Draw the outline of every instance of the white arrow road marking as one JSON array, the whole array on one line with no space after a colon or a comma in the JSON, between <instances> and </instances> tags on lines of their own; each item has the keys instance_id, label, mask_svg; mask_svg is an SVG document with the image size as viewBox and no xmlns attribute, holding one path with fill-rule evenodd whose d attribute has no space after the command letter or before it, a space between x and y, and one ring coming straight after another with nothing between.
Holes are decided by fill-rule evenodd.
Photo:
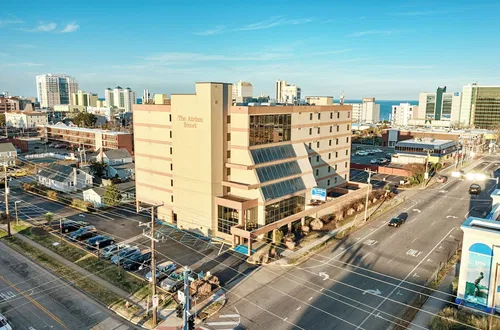
<instances>
[{"instance_id":1,"label":"white arrow road marking","mask_svg":"<svg viewBox=\"0 0 500 330\"><path fill-rule=\"evenodd\" d=\"M367 293L378 295L382 294L380 293L382 292L378 289L374 290L370 289L371 290L365 290L363 293L363 295Z\"/></svg>"},{"instance_id":2,"label":"white arrow road marking","mask_svg":"<svg viewBox=\"0 0 500 330\"><path fill-rule=\"evenodd\" d=\"M408 250L406 254L414 257L418 257L419 255L423 253L423 252L413 249L409 249L411 250Z\"/></svg>"},{"instance_id":3,"label":"white arrow road marking","mask_svg":"<svg viewBox=\"0 0 500 330\"><path fill-rule=\"evenodd\" d=\"M403 296L402 295L404 294L400 293L402 292L398 290L396 294L397 295Z\"/></svg>"},{"instance_id":4,"label":"white arrow road marking","mask_svg":"<svg viewBox=\"0 0 500 330\"><path fill-rule=\"evenodd\" d=\"M431 262L433 261L429 258L428 257L427 262Z\"/></svg>"},{"instance_id":5,"label":"white arrow road marking","mask_svg":"<svg viewBox=\"0 0 500 330\"><path fill-rule=\"evenodd\" d=\"M366 239L363 243L364 245L368 245L371 246L377 244L378 242L377 240L369 239L367 241Z\"/></svg>"},{"instance_id":6,"label":"white arrow road marking","mask_svg":"<svg viewBox=\"0 0 500 330\"><path fill-rule=\"evenodd\" d=\"M414 273L413 277L419 277L417 273Z\"/></svg>"},{"instance_id":7,"label":"white arrow road marking","mask_svg":"<svg viewBox=\"0 0 500 330\"><path fill-rule=\"evenodd\" d=\"M446 193L449 191L445 190L440 190L439 193Z\"/></svg>"},{"instance_id":8,"label":"white arrow road marking","mask_svg":"<svg viewBox=\"0 0 500 330\"><path fill-rule=\"evenodd\" d=\"M417 209L413 209L414 213L415 212L421 213L421 210Z\"/></svg>"},{"instance_id":9,"label":"white arrow road marking","mask_svg":"<svg viewBox=\"0 0 500 330\"><path fill-rule=\"evenodd\" d=\"M329 275L323 272L320 272L318 275L323 278L323 279L325 282L328 278L329 280Z\"/></svg>"},{"instance_id":10,"label":"white arrow road marking","mask_svg":"<svg viewBox=\"0 0 500 330\"><path fill-rule=\"evenodd\" d=\"M14 298L16 296L13 292L9 291L5 292L7 293L0 293L0 297L1 297L3 301L7 301Z\"/></svg>"},{"instance_id":11,"label":"white arrow road marking","mask_svg":"<svg viewBox=\"0 0 500 330\"><path fill-rule=\"evenodd\" d=\"M448 218L452 218L455 219L459 217L456 216L449 215L445 217L448 219Z\"/></svg>"}]
</instances>

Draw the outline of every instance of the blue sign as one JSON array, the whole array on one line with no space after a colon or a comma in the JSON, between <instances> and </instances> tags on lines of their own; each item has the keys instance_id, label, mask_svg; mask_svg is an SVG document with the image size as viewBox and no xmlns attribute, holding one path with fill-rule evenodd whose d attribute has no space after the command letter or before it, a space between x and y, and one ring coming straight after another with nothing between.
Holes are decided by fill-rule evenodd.
<instances>
[{"instance_id":1,"label":"blue sign","mask_svg":"<svg viewBox=\"0 0 500 330\"><path fill-rule=\"evenodd\" d=\"M460 96L460 93L459 92L455 92L454 95L455 96Z\"/></svg>"},{"instance_id":2,"label":"blue sign","mask_svg":"<svg viewBox=\"0 0 500 330\"><path fill-rule=\"evenodd\" d=\"M312 188L312 195L311 197L312 199L326 201L326 189L318 188Z\"/></svg>"}]
</instances>

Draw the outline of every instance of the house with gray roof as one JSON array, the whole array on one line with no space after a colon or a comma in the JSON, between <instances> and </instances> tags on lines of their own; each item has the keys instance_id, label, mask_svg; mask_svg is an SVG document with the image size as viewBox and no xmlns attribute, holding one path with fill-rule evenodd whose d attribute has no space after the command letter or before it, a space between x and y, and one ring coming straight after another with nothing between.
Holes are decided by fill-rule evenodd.
<instances>
[{"instance_id":1,"label":"house with gray roof","mask_svg":"<svg viewBox=\"0 0 500 330\"><path fill-rule=\"evenodd\" d=\"M5 143L0 143L0 166L5 166L3 165L11 166L15 165L16 160L17 156L17 151L13 144L9 142Z\"/></svg>"},{"instance_id":2,"label":"house with gray roof","mask_svg":"<svg viewBox=\"0 0 500 330\"><path fill-rule=\"evenodd\" d=\"M104 196L106 188L105 186L103 187L94 187L83 191L83 197L84 201L91 203L97 208L105 206L104 200ZM121 196L121 203L127 203L135 201L135 182L131 182L121 183L115 185L119 191Z\"/></svg>"},{"instance_id":3,"label":"house with gray roof","mask_svg":"<svg viewBox=\"0 0 500 330\"><path fill-rule=\"evenodd\" d=\"M135 167L132 156L130 154L127 149L121 148L122 149L108 150L104 151L97 155L97 160L101 161L107 165L106 170L106 174L108 178L113 178L117 177L121 179L129 179L134 178L135 171Z\"/></svg>"},{"instance_id":4,"label":"house with gray roof","mask_svg":"<svg viewBox=\"0 0 500 330\"><path fill-rule=\"evenodd\" d=\"M37 179L38 183L56 191L65 192L74 192L92 186L93 182L93 177L84 171L75 167L58 164L51 164L39 170L37 174Z\"/></svg>"}]
</instances>

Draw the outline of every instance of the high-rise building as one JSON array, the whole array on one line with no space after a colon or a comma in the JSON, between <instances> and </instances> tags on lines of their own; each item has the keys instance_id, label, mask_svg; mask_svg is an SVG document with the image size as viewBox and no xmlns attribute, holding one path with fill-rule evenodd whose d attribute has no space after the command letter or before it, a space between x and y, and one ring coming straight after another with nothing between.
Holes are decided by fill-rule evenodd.
<instances>
[{"instance_id":1,"label":"high-rise building","mask_svg":"<svg viewBox=\"0 0 500 330\"><path fill-rule=\"evenodd\" d=\"M276 103L295 104L299 104L301 97L301 88L293 84L291 85L287 84L287 82L283 80L276 80Z\"/></svg>"},{"instance_id":2,"label":"high-rise building","mask_svg":"<svg viewBox=\"0 0 500 330\"><path fill-rule=\"evenodd\" d=\"M454 93L446 92L446 86L439 86L435 92L430 93L426 92L420 93L419 98L419 118L421 119L441 121L454 121L451 116L454 108L456 113L457 107L460 107L461 99Z\"/></svg>"},{"instance_id":3,"label":"high-rise building","mask_svg":"<svg viewBox=\"0 0 500 330\"><path fill-rule=\"evenodd\" d=\"M180 228L190 228L206 235L230 240L235 244L248 244L251 252L252 237L258 237L285 225L317 213L316 203L311 204L312 188L317 187L330 197L325 197L325 203L318 207L323 208L367 194L365 189L340 189L354 183L348 183L351 151L351 106L345 105L311 106L232 105L232 84L207 82L196 84L196 94L171 95L171 104L145 104L133 106L134 144L136 175L136 192L138 204L158 205L157 214L158 218L174 223Z\"/></svg>"},{"instance_id":4,"label":"high-rise building","mask_svg":"<svg viewBox=\"0 0 500 330\"><path fill-rule=\"evenodd\" d=\"M152 103L152 100L151 95L149 91L150 90L145 89L143 92L142 100L142 104L146 104L150 103L150 99Z\"/></svg>"},{"instance_id":5,"label":"high-rise building","mask_svg":"<svg viewBox=\"0 0 500 330\"><path fill-rule=\"evenodd\" d=\"M470 125L476 128L484 128L489 129L497 127L500 125L500 85L494 86L480 86L476 84L471 84L463 87L462 100L460 114L460 125Z\"/></svg>"},{"instance_id":6,"label":"high-rise building","mask_svg":"<svg viewBox=\"0 0 500 330\"><path fill-rule=\"evenodd\" d=\"M87 93L81 90L77 90L79 91L71 94L71 105L74 106L87 106L96 107L97 105L98 95L96 94L91 93Z\"/></svg>"},{"instance_id":7,"label":"high-rise building","mask_svg":"<svg viewBox=\"0 0 500 330\"><path fill-rule=\"evenodd\" d=\"M136 97L136 93L129 88L122 89L119 85L112 90L108 87L105 91L105 96L106 106L110 107L114 107L118 108L122 112L132 112L132 104L137 104Z\"/></svg>"},{"instance_id":8,"label":"high-rise building","mask_svg":"<svg viewBox=\"0 0 500 330\"><path fill-rule=\"evenodd\" d=\"M236 102L244 102L248 99L252 98L253 96L253 87L251 83L243 81L236 82L238 83L233 84L232 97Z\"/></svg>"},{"instance_id":9,"label":"high-rise building","mask_svg":"<svg viewBox=\"0 0 500 330\"><path fill-rule=\"evenodd\" d=\"M375 98L369 97L367 98L363 98L361 103L349 104L352 106L353 114L353 122L360 123L376 123L380 121L380 104L375 104Z\"/></svg>"},{"instance_id":10,"label":"high-rise building","mask_svg":"<svg viewBox=\"0 0 500 330\"><path fill-rule=\"evenodd\" d=\"M418 106L407 103L400 103L400 105L392 105L391 122L391 127L404 126L408 126L410 120L416 117L418 109Z\"/></svg>"},{"instance_id":11,"label":"high-rise building","mask_svg":"<svg viewBox=\"0 0 500 330\"><path fill-rule=\"evenodd\" d=\"M38 100L42 108L52 108L56 105L63 104L71 104L71 94L78 92L78 84L75 78L65 75L45 74L47 75L42 75L36 76L37 94Z\"/></svg>"}]
</instances>

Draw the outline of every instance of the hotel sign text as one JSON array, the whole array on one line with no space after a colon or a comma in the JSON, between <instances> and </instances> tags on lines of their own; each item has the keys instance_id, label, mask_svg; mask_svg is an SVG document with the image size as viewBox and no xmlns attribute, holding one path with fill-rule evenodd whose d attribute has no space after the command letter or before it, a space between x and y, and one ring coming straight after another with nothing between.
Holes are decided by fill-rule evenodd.
<instances>
[{"instance_id":1,"label":"hotel sign text","mask_svg":"<svg viewBox=\"0 0 500 330\"><path fill-rule=\"evenodd\" d=\"M203 118L191 116L187 117L180 115L178 115L178 121L180 121L184 123L184 127L187 128L197 128L197 123L201 123L203 122Z\"/></svg>"}]
</instances>

